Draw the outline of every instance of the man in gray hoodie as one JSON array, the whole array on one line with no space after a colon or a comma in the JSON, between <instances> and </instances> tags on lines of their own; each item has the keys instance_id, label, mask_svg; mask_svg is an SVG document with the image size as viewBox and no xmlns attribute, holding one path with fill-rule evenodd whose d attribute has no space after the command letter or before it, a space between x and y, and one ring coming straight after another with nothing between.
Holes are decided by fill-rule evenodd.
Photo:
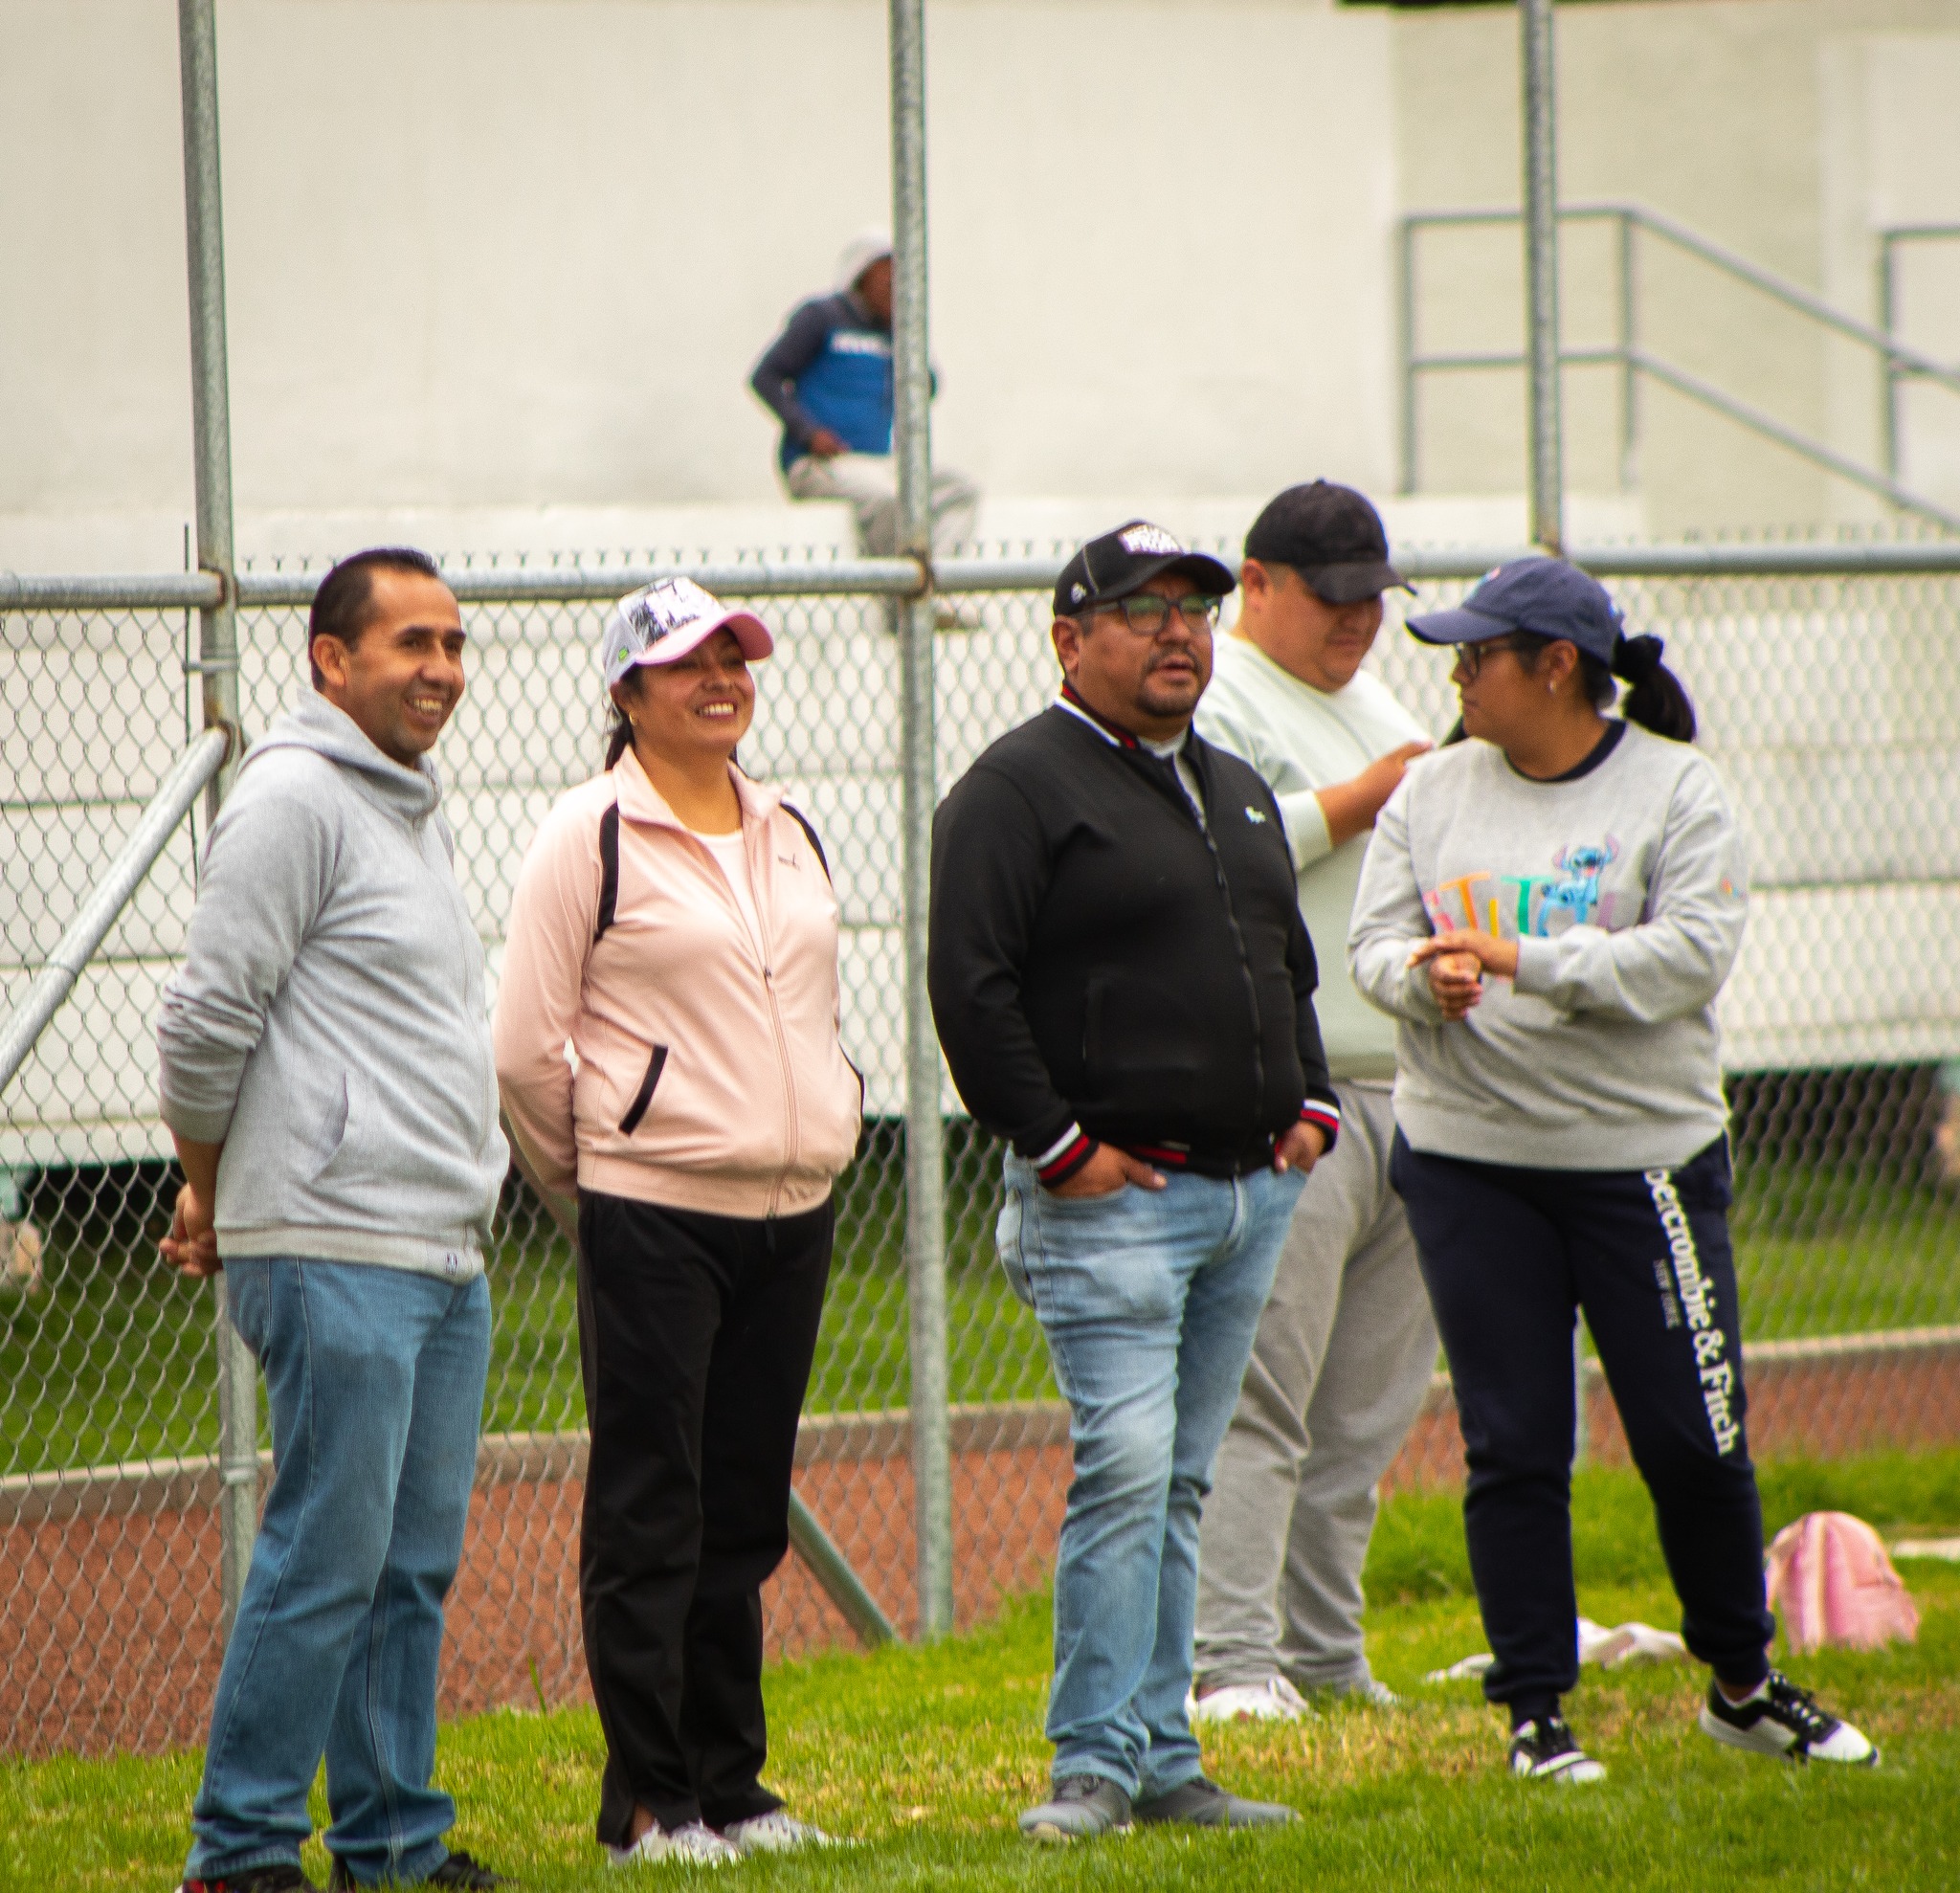
<instances>
[{"instance_id":1,"label":"man in gray hoodie","mask_svg":"<svg viewBox=\"0 0 1960 1893\"><path fill-rule=\"evenodd\" d=\"M441 1839L456 1818L451 1797L432 1788L442 1603L460 1557L488 1361L491 1318L482 1258L505 1169L479 941L457 880L430 750L463 692L463 633L456 599L424 554L396 549L357 554L326 574L308 623L314 694L278 720L249 753L206 847L184 966L166 990L160 1019L161 1107L186 1174L165 1255L190 1275L225 1270L229 1314L266 1373L277 1468L215 1697L186 1883L187 1893L270 1893L310 1886L299 1865L314 1772L326 1758L333 1887L398 1882L480 1889L502 1882Z\"/></svg>"}]
</instances>

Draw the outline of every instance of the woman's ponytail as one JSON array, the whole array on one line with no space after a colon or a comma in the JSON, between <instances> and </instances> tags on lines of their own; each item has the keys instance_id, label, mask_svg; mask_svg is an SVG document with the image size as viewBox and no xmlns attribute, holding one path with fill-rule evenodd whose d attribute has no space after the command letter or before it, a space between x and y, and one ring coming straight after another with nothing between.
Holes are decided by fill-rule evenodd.
<instances>
[{"instance_id":1,"label":"woman's ponytail","mask_svg":"<svg viewBox=\"0 0 1960 1893\"><path fill-rule=\"evenodd\" d=\"M1629 685L1620 708L1625 719L1671 740L1686 743L1694 741L1697 727L1693 706L1680 679L1662 663L1663 639L1653 635L1620 636L1615 649L1611 672Z\"/></svg>"}]
</instances>

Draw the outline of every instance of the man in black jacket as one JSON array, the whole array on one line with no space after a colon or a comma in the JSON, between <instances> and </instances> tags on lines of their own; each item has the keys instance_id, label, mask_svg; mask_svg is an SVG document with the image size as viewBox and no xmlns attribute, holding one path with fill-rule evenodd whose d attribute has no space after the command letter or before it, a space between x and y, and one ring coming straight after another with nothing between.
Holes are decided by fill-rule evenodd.
<instances>
[{"instance_id":1,"label":"man in black jacket","mask_svg":"<svg viewBox=\"0 0 1960 1893\"><path fill-rule=\"evenodd\" d=\"M1046 1731L1056 1747L1053 1796L1020 1819L1031 1837L1064 1840L1156 1820L1236 1827L1291 1819L1290 1810L1233 1797L1205 1779L1188 1719L1199 1513L1301 1184L1340 1125L1311 1002L1317 976L1278 805L1258 772L1190 729L1212 668L1212 632L1232 573L1153 525L1136 521L1083 546L1062 570L1052 635L1065 679L1058 702L984 752L935 818L929 977L936 1023L957 1086L979 1124L1011 1142L998 1239L1003 1267L1042 1324L1071 1413L1075 1468L1057 1566L1055 1681Z\"/></svg>"}]
</instances>

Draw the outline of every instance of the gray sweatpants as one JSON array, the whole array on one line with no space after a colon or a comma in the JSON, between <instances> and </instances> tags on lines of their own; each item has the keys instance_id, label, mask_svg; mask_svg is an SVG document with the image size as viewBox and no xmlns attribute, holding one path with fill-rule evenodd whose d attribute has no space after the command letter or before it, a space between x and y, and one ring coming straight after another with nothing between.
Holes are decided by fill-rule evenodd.
<instances>
[{"instance_id":1,"label":"gray sweatpants","mask_svg":"<svg viewBox=\"0 0 1960 1893\"><path fill-rule=\"evenodd\" d=\"M850 453L824 459L813 454L795 459L783 478L792 497L799 500L843 499L853 506L860 550L867 556L889 556L896 551L898 540L898 502L896 463L893 457ZM936 469L932 484L932 542L935 554L943 554L971 535L979 507L979 491L963 476L947 469Z\"/></svg>"},{"instance_id":2,"label":"gray sweatpants","mask_svg":"<svg viewBox=\"0 0 1960 1893\"><path fill-rule=\"evenodd\" d=\"M1313 1169L1296 1211L1202 1518L1194 1673L1198 1690L1286 1677L1303 1689L1364 1682L1370 1674L1362 1635L1362 1570L1377 1508L1377 1484L1409 1433L1437 1366L1437 1341L1410 1228L1387 1176L1394 1127L1388 1082L1341 1081L1342 1129L1335 1149Z\"/></svg>"}]
</instances>

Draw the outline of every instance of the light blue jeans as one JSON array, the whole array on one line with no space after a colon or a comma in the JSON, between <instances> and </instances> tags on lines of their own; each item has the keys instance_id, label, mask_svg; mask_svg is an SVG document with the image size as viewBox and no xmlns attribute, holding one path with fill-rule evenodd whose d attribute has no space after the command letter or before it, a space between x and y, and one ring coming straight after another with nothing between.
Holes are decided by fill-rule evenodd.
<instances>
[{"instance_id":1,"label":"light blue jeans","mask_svg":"<svg viewBox=\"0 0 1960 1893\"><path fill-rule=\"evenodd\" d=\"M444 1862L455 1803L430 1785L435 1751L435 1691L444 1599L460 1557L489 1357L490 1296L481 1277L460 1283L385 1267L299 1259L231 1259L225 1267L230 1316L266 1372L277 1470L217 1687L187 1877L217 1878L298 1859L311 1827L307 1796L323 1752L332 1822L325 1844L360 1882L421 1881Z\"/></svg>"},{"instance_id":2,"label":"light blue jeans","mask_svg":"<svg viewBox=\"0 0 1960 1893\"><path fill-rule=\"evenodd\" d=\"M1030 1166L1010 1152L1005 1165L1007 1194L995 1235L1004 1269L1041 1323L1071 1414L1074 1472L1058 1553L1055 1606L1056 1676L1045 1731L1055 1746L1054 1778L1098 1774L1143 1799L1165 1793L1202 1771L1184 1704L1192 1677L1201 1499L1230 1420L1303 1175L1265 1170L1232 1182L1176 1173L1160 1192L1130 1186L1101 1199L1065 1199L1041 1190Z\"/></svg>"}]
</instances>

